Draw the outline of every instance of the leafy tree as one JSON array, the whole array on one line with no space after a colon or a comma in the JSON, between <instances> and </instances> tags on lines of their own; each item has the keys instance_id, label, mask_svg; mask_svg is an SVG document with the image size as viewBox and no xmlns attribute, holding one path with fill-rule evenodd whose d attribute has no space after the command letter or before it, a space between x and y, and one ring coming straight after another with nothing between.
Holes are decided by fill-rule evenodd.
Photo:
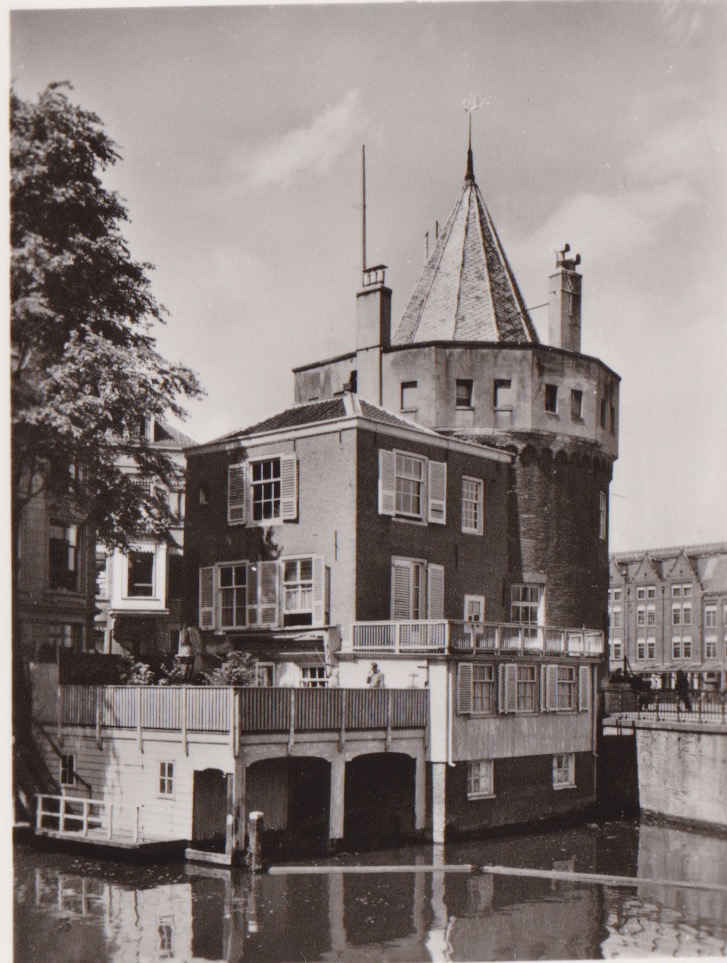
<instances>
[{"instance_id":1,"label":"leafy tree","mask_svg":"<svg viewBox=\"0 0 727 963\"><path fill-rule=\"evenodd\" d=\"M182 401L202 394L195 375L184 366L167 362L158 352L152 330L166 312L151 293L150 264L133 260L120 228L129 218L123 199L103 186L102 173L121 158L96 115L71 103L66 93L69 84L50 84L33 103L11 92L11 224L12 486L14 526L23 507L41 491L72 498L103 541L124 547L137 531L164 533L172 522L166 500L153 486L168 481L175 470L169 456L148 444L138 428L145 418L183 417ZM136 481L118 464L121 452L134 465ZM137 484L139 479L151 482L146 488Z\"/></svg>"},{"instance_id":2,"label":"leafy tree","mask_svg":"<svg viewBox=\"0 0 727 963\"><path fill-rule=\"evenodd\" d=\"M75 522L86 522L105 544L126 547L137 532L164 534L173 522L166 498L153 484L171 481L176 471L169 456L149 444L138 428L145 418L184 417L183 402L203 393L194 373L186 367L166 361L158 351L152 329L166 314L151 292L150 264L133 259L121 230L129 217L123 199L103 185L103 173L121 158L115 144L105 132L99 117L68 100L69 84L49 85L34 101L22 100L13 89L10 96L11 342L13 612L17 621L18 530L23 509L42 492L73 507ZM29 696L20 647L13 645L14 719L17 750L29 736ZM132 478L120 465L121 455L137 476Z\"/></svg>"}]
</instances>

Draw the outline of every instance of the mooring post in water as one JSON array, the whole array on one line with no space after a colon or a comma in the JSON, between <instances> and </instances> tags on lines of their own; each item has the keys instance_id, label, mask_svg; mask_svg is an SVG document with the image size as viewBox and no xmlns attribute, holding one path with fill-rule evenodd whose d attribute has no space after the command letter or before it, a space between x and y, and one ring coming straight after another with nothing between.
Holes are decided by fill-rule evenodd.
<instances>
[{"instance_id":1,"label":"mooring post in water","mask_svg":"<svg viewBox=\"0 0 727 963\"><path fill-rule=\"evenodd\" d=\"M249 813L248 824L248 845L246 855L246 865L250 872L257 873L262 871L262 840L264 825L264 814L260 811L253 811Z\"/></svg>"}]
</instances>

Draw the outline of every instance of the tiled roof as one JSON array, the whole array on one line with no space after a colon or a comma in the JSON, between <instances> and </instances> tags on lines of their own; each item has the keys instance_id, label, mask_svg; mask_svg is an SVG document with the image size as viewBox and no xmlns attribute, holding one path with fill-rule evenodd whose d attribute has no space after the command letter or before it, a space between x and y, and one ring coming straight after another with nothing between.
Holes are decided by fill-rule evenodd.
<instances>
[{"instance_id":1,"label":"tiled roof","mask_svg":"<svg viewBox=\"0 0 727 963\"><path fill-rule=\"evenodd\" d=\"M439 433L362 399L354 393L348 393L338 397L292 406L258 423L226 434L214 439L206 444L218 444L273 431L292 429L352 416L361 416L384 425L410 429L437 437Z\"/></svg>"},{"instance_id":2,"label":"tiled roof","mask_svg":"<svg viewBox=\"0 0 727 963\"><path fill-rule=\"evenodd\" d=\"M362 415L370 420L395 427L412 428L432 434L438 434L432 430L396 415L388 410L372 404L359 397L358 402L360 409Z\"/></svg>"},{"instance_id":3,"label":"tiled roof","mask_svg":"<svg viewBox=\"0 0 727 963\"><path fill-rule=\"evenodd\" d=\"M289 429L345 416L346 412L344 402L342 398L331 399L294 406L253 425L233 433L233 436L248 436L276 430Z\"/></svg>"},{"instance_id":4,"label":"tiled roof","mask_svg":"<svg viewBox=\"0 0 727 963\"><path fill-rule=\"evenodd\" d=\"M461 194L451 213L417 284L392 339L394 345L440 340L449 341L475 341L521 343L539 343L537 333L530 318L491 217L475 181L468 171Z\"/></svg>"}]
</instances>

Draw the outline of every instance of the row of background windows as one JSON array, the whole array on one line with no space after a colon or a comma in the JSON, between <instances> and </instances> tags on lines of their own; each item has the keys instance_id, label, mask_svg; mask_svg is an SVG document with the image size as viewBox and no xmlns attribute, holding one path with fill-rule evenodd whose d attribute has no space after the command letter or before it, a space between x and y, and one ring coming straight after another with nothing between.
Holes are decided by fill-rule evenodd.
<instances>
[{"instance_id":1,"label":"row of background windows","mask_svg":"<svg viewBox=\"0 0 727 963\"><path fill-rule=\"evenodd\" d=\"M494 379L492 405L497 410L512 410L514 403L514 395L512 387L512 379ZM455 379L455 407L459 409L471 409L473 405L473 379ZM402 411L413 411L417 409L418 393L418 380L400 382L400 406ZM601 428L606 429L609 425L611 433L615 433L616 415L615 405L609 403L605 397L600 401L599 420ZM547 383L544 387L544 411L553 414L559 414L559 385ZM579 389L570 389L570 415L572 421L583 421L583 392Z\"/></svg>"},{"instance_id":2,"label":"row of background windows","mask_svg":"<svg viewBox=\"0 0 727 963\"><path fill-rule=\"evenodd\" d=\"M693 637L683 635L681 636L673 636L671 640L671 658L678 659L690 659L699 655L695 650ZM648 661L656 659L656 639L652 637L636 639L636 661ZM704 659L717 659L719 638L715 635L704 637ZM614 638L611 642L611 660L622 661L624 652L622 640ZM727 632L723 639L724 657L727 658Z\"/></svg>"}]
</instances>

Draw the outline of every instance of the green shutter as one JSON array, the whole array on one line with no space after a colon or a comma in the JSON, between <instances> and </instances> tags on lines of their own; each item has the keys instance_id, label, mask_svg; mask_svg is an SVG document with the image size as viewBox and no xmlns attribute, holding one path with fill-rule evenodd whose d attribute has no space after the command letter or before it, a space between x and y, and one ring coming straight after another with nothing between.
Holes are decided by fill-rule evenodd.
<instances>
[{"instance_id":1,"label":"green shutter","mask_svg":"<svg viewBox=\"0 0 727 963\"><path fill-rule=\"evenodd\" d=\"M467 714L472 712L473 697L472 693L473 681L473 665L470 663L459 663L457 667L457 710L458 714Z\"/></svg>"},{"instance_id":2,"label":"green shutter","mask_svg":"<svg viewBox=\"0 0 727 963\"><path fill-rule=\"evenodd\" d=\"M199 626L203 629L213 629L216 627L215 620L215 603L214 594L215 570L214 566L199 568Z\"/></svg>"},{"instance_id":3,"label":"green shutter","mask_svg":"<svg viewBox=\"0 0 727 963\"><path fill-rule=\"evenodd\" d=\"M379 514L393 516L395 512L395 457L393 452L379 449L378 509Z\"/></svg>"},{"instance_id":4,"label":"green shutter","mask_svg":"<svg viewBox=\"0 0 727 963\"><path fill-rule=\"evenodd\" d=\"M243 464L228 466L227 516L228 524L240 524L246 522L246 487L245 480L247 467Z\"/></svg>"}]
</instances>

